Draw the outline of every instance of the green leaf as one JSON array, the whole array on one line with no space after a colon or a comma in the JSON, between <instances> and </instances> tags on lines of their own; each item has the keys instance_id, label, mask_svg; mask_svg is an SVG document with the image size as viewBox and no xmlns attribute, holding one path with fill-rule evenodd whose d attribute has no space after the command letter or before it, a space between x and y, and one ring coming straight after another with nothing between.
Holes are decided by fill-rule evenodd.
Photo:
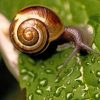
<instances>
[{"instance_id":1,"label":"green leaf","mask_svg":"<svg viewBox=\"0 0 100 100\"><path fill-rule=\"evenodd\" d=\"M90 55L89 55L85 58L86 57L82 58L82 62L83 70L84 74L83 74L85 82L87 83L85 84L91 85L95 87L99 87L100 89L100 56Z\"/></svg>"},{"instance_id":2,"label":"green leaf","mask_svg":"<svg viewBox=\"0 0 100 100\"><path fill-rule=\"evenodd\" d=\"M74 23L78 25L81 24L86 24L88 22L88 18L86 10L84 5L79 2L74 0L73 2L73 0L69 0L70 6L70 10L72 15L72 19Z\"/></svg>"},{"instance_id":3,"label":"green leaf","mask_svg":"<svg viewBox=\"0 0 100 100\"><path fill-rule=\"evenodd\" d=\"M57 80L57 75L59 71L59 67L61 66L72 50L70 49L66 49L65 51L59 52L54 55L50 58L45 60L40 60L36 61L25 55L21 54L19 61L20 69L20 83L22 88L26 88L27 94L27 99L29 100L33 100L32 97L35 100L44 100L44 98L47 100L51 99L60 100L62 99L65 100L85 99L88 98L88 99L93 98L91 99L99 98L100 96L100 57L94 57L94 55L87 55L87 57L81 57L82 66L78 63L76 57L72 60L69 63L64 72L62 79ZM92 89L92 88L96 91L91 91ZM27 63L26 61L27 58Z\"/></svg>"},{"instance_id":4,"label":"green leaf","mask_svg":"<svg viewBox=\"0 0 100 100\"><path fill-rule=\"evenodd\" d=\"M81 57L81 60L83 68L83 78L85 86L87 93L87 95L85 95L94 100L99 100L100 96L100 56L95 55L91 54L93 55L89 55L86 57Z\"/></svg>"},{"instance_id":5,"label":"green leaf","mask_svg":"<svg viewBox=\"0 0 100 100\"><path fill-rule=\"evenodd\" d=\"M79 1L83 4L84 4L85 7L88 15L91 16L98 14L100 14L100 10L99 12L100 6L100 1L98 0L78 0ZM77 0L76 0L76 1L77 1Z\"/></svg>"},{"instance_id":6,"label":"green leaf","mask_svg":"<svg viewBox=\"0 0 100 100\"><path fill-rule=\"evenodd\" d=\"M67 49L66 51L60 52L56 54L50 58L46 60L40 60L36 61L29 58L28 56L21 54L21 56L19 60L20 68L20 82L22 87L25 88L26 86L27 94L27 98L33 98L36 100L43 100L45 98L46 100L51 98L54 99L58 100L62 99L66 99L67 97L67 93L73 93L73 89L77 88L80 82L73 80L80 76L79 67L79 65L76 65L76 58L73 59L66 68L65 75L64 74L63 79L58 79L57 76L59 70L58 70L59 68L63 63L68 56L71 51L72 51L71 49ZM25 58L27 58L27 63L25 59ZM37 70L38 68L38 72ZM33 99L29 99L31 100Z\"/></svg>"}]
</instances>

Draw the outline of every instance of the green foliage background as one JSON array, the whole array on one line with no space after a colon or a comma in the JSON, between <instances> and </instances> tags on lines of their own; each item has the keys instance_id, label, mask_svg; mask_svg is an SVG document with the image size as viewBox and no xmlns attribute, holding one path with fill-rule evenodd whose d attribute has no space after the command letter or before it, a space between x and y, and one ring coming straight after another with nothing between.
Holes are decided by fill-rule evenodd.
<instances>
[{"instance_id":1,"label":"green foliage background","mask_svg":"<svg viewBox=\"0 0 100 100\"><path fill-rule=\"evenodd\" d=\"M72 52L73 48L69 48L61 52L58 52L48 59L44 60L40 60L36 61L28 56L24 54L20 54L19 62L20 76L20 84L21 88L26 88L27 94L27 100L78 100L87 100L85 99L92 100L100 100L100 57L95 57L95 55L91 54L87 55L86 57L82 56L76 57L71 61L70 62L66 68L62 79L58 80L56 80L56 76L58 72L57 68L63 63L68 56ZM71 25L90 24L93 26L95 35L94 42L96 46L97 49L100 50L100 1L98 0L0 0L0 12L1 12L11 21L17 12L19 10L26 7L36 5L40 5L45 6L51 9L56 12L64 24L65 25ZM77 59L79 59L81 63L81 64L77 62Z\"/></svg>"}]
</instances>

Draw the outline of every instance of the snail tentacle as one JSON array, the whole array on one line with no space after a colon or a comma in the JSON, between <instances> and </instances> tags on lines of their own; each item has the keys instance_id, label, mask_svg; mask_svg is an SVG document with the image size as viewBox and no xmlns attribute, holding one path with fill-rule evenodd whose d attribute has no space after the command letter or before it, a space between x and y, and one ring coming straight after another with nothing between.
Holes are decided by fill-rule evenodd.
<instances>
[{"instance_id":1,"label":"snail tentacle","mask_svg":"<svg viewBox=\"0 0 100 100\"><path fill-rule=\"evenodd\" d=\"M84 49L93 53L97 55L98 56L100 56L100 52L98 52L86 45L87 44L81 43L82 48L84 48Z\"/></svg>"}]
</instances>

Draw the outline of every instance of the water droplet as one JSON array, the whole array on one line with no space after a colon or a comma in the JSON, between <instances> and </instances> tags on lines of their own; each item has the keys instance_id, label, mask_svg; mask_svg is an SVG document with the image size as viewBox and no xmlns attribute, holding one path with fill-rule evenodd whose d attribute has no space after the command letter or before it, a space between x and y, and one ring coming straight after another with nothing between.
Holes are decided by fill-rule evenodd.
<instances>
[{"instance_id":1,"label":"water droplet","mask_svg":"<svg viewBox=\"0 0 100 100\"><path fill-rule=\"evenodd\" d=\"M91 65L89 62L85 63L89 66Z\"/></svg>"},{"instance_id":2,"label":"water droplet","mask_svg":"<svg viewBox=\"0 0 100 100\"><path fill-rule=\"evenodd\" d=\"M43 69L46 67L43 65L40 67Z\"/></svg>"},{"instance_id":3,"label":"water droplet","mask_svg":"<svg viewBox=\"0 0 100 100\"><path fill-rule=\"evenodd\" d=\"M82 98L84 98L86 94L87 93L83 93L82 96Z\"/></svg>"},{"instance_id":4,"label":"water droplet","mask_svg":"<svg viewBox=\"0 0 100 100\"><path fill-rule=\"evenodd\" d=\"M24 75L23 78L24 81L28 81L29 77L28 75Z\"/></svg>"},{"instance_id":5,"label":"water droplet","mask_svg":"<svg viewBox=\"0 0 100 100\"><path fill-rule=\"evenodd\" d=\"M74 69L72 68L70 70L67 71L68 74L67 74L68 77L71 76L71 74L74 72ZM69 72L69 73L68 72Z\"/></svg>"},{"instance_id":6,"label":"water droplet","mask_svg":"<svg viewBox=\"0 0 100 100\"><path fill-rule=\"evenodd\" d=\"M91 63L95 63L95 59L97 58L93 57L91 60Z\"/></svg>"},{"instance_id":7,"label":"water droplet","mask_svg":"<svg viewBox=\"0 0 100 100\"><path fill-rule=\"evenodd\" d=\"M59 70L64 67L62 66L64 65L59 65L59 67L58 65L56 69Z\"/></svg>"},{"instance_id":8,"label":"water droplet","mask_svg":"<svg viewBox=\"0 0 100 100\"><path fill-rule=\"evenodd\" d=\"M66 98L67 100L71 100L73 96L73 94L72 93L68 93Z\"/></svg>"},{"instance_id":9,"label":"water droplet","mask_svg":"<svg viewBox=\"0 0 100 100\"><path fill-rule=\"evenodd\" d=\"M51 92L52 90L51 86L48 86L46 89L46 91Z\"/></svg>"},{"instance_id":10,"label":"water droplet","mask_svg":"<svg viewBox=\"0 0 100 100\"><path fill-rule=\"evenodd\" d=\"M27 71L28 75L32 77L33 81L36 79L36 74L34 72L28 71L28 73Z\"/></svg>"},{"instance_id":11,"label":"water droplet","mask_svg":"<svg viewBox=\"0 0 100 100\"><path fill-rule=\"evenodd\" d=\"M81 77L78 78L80 79L76 79L76 80L81 86L83 83L81 79L80 78L83 78Z\"/></svg>"},{"instance_id":12,"label":"water droplet","mask_svg":"<svg viewBox=\"0 0 100 100\"><path fill-rule=\"evenodd\" d=\"M31 93L28 98L28 100L33 100L33 95Z\"/></svg>"},{"instance_id":13,"label":"water droplet","mask_svg":"<svg viewBox=\"0 0 100 100\"><path fill-rule=\"evenodd\" d=\"M74 89L78 88L74 85L71 87Z\"/></svg>"},{"instance_id":14,"label":"water droplet","mask_svg":"<svg viewBox=\"0 0 100 100\"><path fill-rule=\"evenodd\" d=\"M22 69L21 72L21 74L26 74L27 72L27 70L26 69Z\"/></svg>"},{"instance_id":15,"label":"water droplet","mask_svg":"<svg viewBox=\"0 0 100 100\"><path fill-rule=\"evenodd\" d=\"M61 94L63 88L62 87L58 87L55 92L54 95L54 96L59 97Z\"/></svg>"},{"instance_id":16,"label":"water droplet","mask_svg":"<svg viewBox=\"0 0 100 100\"><path fill-rule=\"evenodd\" d=\"M97 60L97 63L100 64L100 60Z\"/></svg>"},{"instance_id":17,"label":"water droplet","mask_svg":"<svg viewBox=\"0 0 100 100\"><path fill-rule=\"evenodd\" d=\"M89 71L91 72L89 73L94 74L94 71L92 70Z\"/></svg>"},{"instance_id":18,"label":"water droplet","mask_svg":"<svg viewBox=\"0 0 100 100\"><path fill-rule=\"evenodd\" d=\"M100 71L97 71L96 74L97 77L100 77Z\"/></svg>"},{"instance_id":19,"label":"water droplet","mask_svg":"<svg viewBox=\"0 0 100 100\"><path fill-rule=\"evenodd\" d=\"M41 95L43 94L43 91L41 89L37 89L36 92L36 94Z\"/></svg>"},{"instance_id":20,"label":"water droplet","mask_svg":"<svg viewBox=\"0 0 100 100\"><path fill-rule=\"evenodd\" d=\"M53 70L48 68L49 69L47 69L44 71L48 74L53 74L54 73Z\"/></svg>"},{"instance_id":21,"label":"water droplet","mask_svg":"<svg viewBox=\"0 0 100 100\"><path fill-rule=\"evenodd\" d=\"M100 84L100 79L98 79L98 84Z\"/></svg>"},{"instance_id":22,"label":"water droplet","mask_svg":"<svg viewBox=\"0 0 100 100\"><path fill-rule=\"evenodd\" d=\"M55 79L55 83L59 83L61 79L59 76Z\"/></svg>"},{"instance_id":23,"label":"water droplet","mask_svg":"<svg viewBox=\"0 0 100 100\"><path fill-rule=\"evenodd\" d=\"M51 97L47 100L53 100L53 98Z\"/></svg>"},{"instance_id":24,"label":"water droplet","mask_svg":"<svg viewBox=\"0 0 100 100\"><path fill-rule=\"evenodd\" d=\"M48 82L46 78L45 78L41 80L40 79L39 85L44 87L47 86Z\"/></svg>"},{"instance_id":25,"label":"water droplet","mask_svg":"<svg viewBox=\"0 0 100 100\"><path fill-rule=\"evenodd\" d=\"M70 80L66 83L69 85L70 84Z\"/></svg>"},{"instance_id":26,"label":"water droplet","mask_svg":"<svg viewBox=\"0 0 100 100\"><path fill-rule=\"evenodd\" d=\"M100 99L100 94L98 93L96 94L95 95L95 99Z\"/></svg>"}]
</instances>

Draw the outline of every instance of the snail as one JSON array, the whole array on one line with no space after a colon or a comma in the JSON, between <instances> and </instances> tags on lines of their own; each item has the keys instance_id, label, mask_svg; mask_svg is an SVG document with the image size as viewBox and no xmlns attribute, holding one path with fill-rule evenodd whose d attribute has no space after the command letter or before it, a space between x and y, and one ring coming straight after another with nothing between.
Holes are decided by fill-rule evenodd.
<instances>
[{"instance_id":1,"label":"snail","mask_svg":"<svg viewBox=\"0 0 100 100\"><path fill-rule=\"evenodd\" d=\"M58 38L62 35L64 31L64 27L60 20L54 12L47 8L38 6L33 6L35 7L30 7L22 10L19 12L18 13L15 17L11 25L10 30L10 37L12 42L17 49L23 52L28 53L39 54L45 51L47 47L48 47L50 43Z\"/></svg>"},{"instance_id":2,"label":"snail","mask_svg":"<svg viewBox=\"0 0 100 100\"><path fill-rule=\"evenodd\" d=\"M80 31L81 30L75 27L65 27L62 23L59 17L53 11L48 8L40 6L33 6L24 9L18 12L14 19L13 20L11 24L10 31L10 37L12 42L17 49L23 52L28 53L32 53L33 55L37 55L44 52L52 42L53 42L60 38L64 39L65 41L68 40L73 42L75 46L75 48L72 53L67 59L64 64L65 65L67 64L72 57L82 50L88 51L92 51L95 52L91 47L92 42L90 43L85 41L84 36L83 37L84 32ZM90 39L90 41L92 37L93 38L92 36ZM89 36L88 33L87 35Z\"/></svg>"}]
</instances>

